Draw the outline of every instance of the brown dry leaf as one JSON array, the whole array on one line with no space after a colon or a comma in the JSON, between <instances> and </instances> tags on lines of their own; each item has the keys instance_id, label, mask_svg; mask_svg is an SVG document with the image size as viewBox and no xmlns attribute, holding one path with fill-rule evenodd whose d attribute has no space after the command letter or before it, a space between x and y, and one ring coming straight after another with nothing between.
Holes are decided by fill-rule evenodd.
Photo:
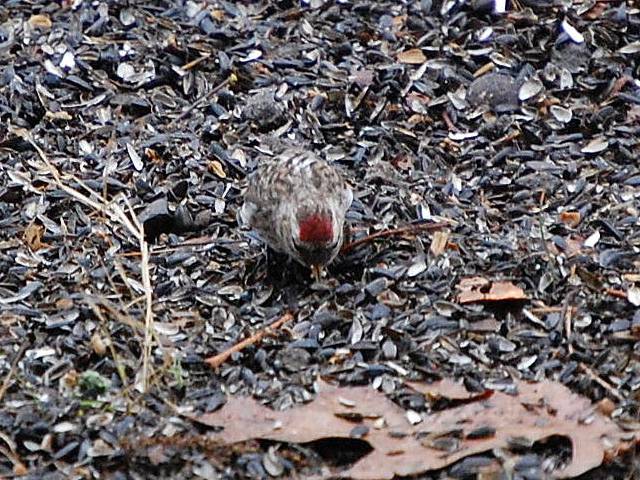
<instances>
[{"instance_id":1,"label":"brown dry leaf","mask_svg":"<svg viewBox=\"0 0 640 480\"><path fill-rule=\"evenodd\" d=\"M159 154L155 149L149 147L147 148L146 148L144 152L146 156L151 162L156 163L161 163L162 160Z\"/></svg>"},{"instance_id":2,"label":"brown dry leaf","mask_svg":"<svg viewBox=\"0 0 640 480\"><path fill-rule=\"evenodd\" d=\"M607 8L607 2L596 2L591 9L587 11L584 15L586 19L591 20L596 20L600 19L602 15Z\"/></svg>"},{"instance_id":3,"label":"brown dry leaf","mask_svg":"<svg viewBox=\"0 0 640 480\"><path fill-rule=\"evenodd\" d=\"M63 298L59 298L55 303L55 306L57 310L69 310L74 307L74 301L67 297Z\"/></svg>"},{"instance_id":4,"label":"brown dry leaf","mask_svg":"<svg viewBox=\"0 0 640 480\"><path fill-rule=\"evenodd\" d=\"M408 171L413 167L414 163L414 158L411 156L404 153L400 153L390 160L393 165L400 170L404 171Z\"/></svg>"},{"instance_id":5,"label":"brown dry leaf","mask_svg":"<svg viewBox=\"0 0 640 480\"><path fill-rule=\"evenodd\" d=\"M62 380L63 385L67 388L71 389L75 388L78 384L80 376L76 370L72 369L65 374L63 375Z\"/></svg>"},{"instance_id":6,"label":"brown dry leaf","mask_svg":"<svg viewBox=\"0 0 640 480\"><path fill-rule=\"evenodd\" d=\"M49 16L45 14L37 14L31 16L28 21L31 28L38 29L47 30L51 29L52 25L51 20Z\"/></svg>"},{"instance_id":7,"label":"brown dry leaf","mask_svg":"<svg viewBox=\"0 0 640 480\"><path fill-rule=\"evenodd\" d=\"M14 465L13 470L14 474L17 476L23 476L27 475L29 471L27 467L23 464L23 463L19 462Z\"/></svg>"},{"instance_id":8,"label":"brown dry leaf","mask_svg":"<svg viewBox=\"0 0 640 480\"><path fill-rule=\"evenodd\" d=\"M563 249L559 248L555 243L551 241L547 242L547 248L552 254L557 255L563 253L569 258L573 257L582 253L585 237L576 235L571 235L564 238L565 242L565 248Z\"/></svg>"},{"instance_id":9,"label":"brown dry leaf","mask_svg":"<svg viewBox=\"0 0 640 480\"><path fill-rule=\"evenodd\" d=\"M565 239L566 241L567 248L565 249L565 253L568 257L572 257L580 254L583 252L583 248L585 237L576 235L577 236L570 236Z\"/></svg>"},{"instance_id":10,"label":"brown dry leaf","mask_svg":"<svg viewBox=\"0 0 640 480\"><path fill-rule=\"evenodd\" d=\"M23 236L23 240L31 250L36 251L42 248L48 245L42 242L42 235L44 231L44 227L40 225L35 224L31 223L24 231Z\"/></svg>"},{"instance_id":11,"label":"brown dry leaf","mask_svg":"<svg viewBox=\"0 0 640 480\"><path fill-rule=\"evenodd\" d=\"M91 336L90 343L93 350L97 355L102 356L106 355L107 347L105 342L100 335L96 332Z\"/></svg>"},{"instance_id":12,"label":"brown dry leaf","mask_svg":"<svg viewBox=\"0 0 640 480\"><path fill-rule=\"evenodd\" d=\"M573 449L571 461L563 469L552 472L553 478L571 478L582 474L632 447L638 440L639 432L626 432L600 413L590 400L574 393L560 383L548 382L533 384L517 382L517 395L494 392L472 398L464 404L432 414L423 414L421 422L411 426L404 410L381 393L369 387L338 387L319 381L319 392L313 402L284 411L274 411L247 397L233 397L217 412L191 417L194 421L223 429L211 434L214 440L229 444L256 439L300 443L333 438L349 438L356 422L369 429L363 438L373 449L339 476L356 479L391 479L395 476L409 476L446 467L465 457L499 448L507 448L514 437L524 437L533 442L564 435L571 440ZM448 452L431 446L424 438L444 438L453 431L457 437L458 449ZM431 396L438 392L439 384L409 383L410 388ZM448 392L452 384L442 383L442 387ZM481 436L473 434L479 431L488 432Z\"/></svg>"},{"instance_id":13,"label":"brown dry leaf","mask_svg":"<svg viewBox=\"0 0 640 480\"><path fill-rule=\"evenodd\" d=\"M497 281L493 282L482 277L463 278L459 283L457 287L460 291L457 298L459 303L490 302L524 300L528 299L525 292L519 287L508 281Z\"/></svg>"},{"instance_id":14,"label":"brown dry leaf","mask_svg":"<svg viewBox=\"0 0 640 480\"><path fill-rule=\"evenodd\" d=\"M566 225L570 226L570 227L574 228L580 223L581 217L580 212L576 211L565 211L560 213L560 221Z\"/></svg>"},{"instance_id":15,"label":"brown dry leaf","mask_svg":"<svg viewBox=\"0 0 640 480\"><path fill-rule=\"evenodd\" d=\"M417 48L413 49L398 53L397 58L399 62L407 64L421 64L425 62L426 58L423 52L420 49Z\"/></svg>"},{"instance_id":16,"label":"brown dry leaf","mask_svg":"<svg viewBox=\"0 0 640 480\"><path fill-rule=\"evenodd\" d=\"M209 171L215 175L221 178L226 178L226 174L222 165L219 161L215 160L213 160L209 162L208 167Z\"/></svg>"},{"instance_id":17,"label":"brown dry leaf","mask_svg":"<svg viewBox=\"0 0 640 480\"><path fill-rule=\"evenodd\" d=\"M405 27L408 17L407 15L399 15L395 17L394 16L392 23L395 31L399 31L403 29Z\"/></svg>"},{"instance_id":18,"label":"brown dry leaf","mask_svg":"<svg viewBox=\"0 0 640 480\"><path fill-rule=\"evenodd\" d=\"M430 246L430 250L433 255L437 257L443 253L447 247L450 233L448 230L441 230L433 233L432 237L432 241Z\"/></svg>"},{"instance_id":19,"label":"brown dry leaf","mask_svg":"<svg viewBox=\"0 0 640 480\"><path fill-rule=\"evenodd\" d=\"M55 112L48 111L44 114L46 118L51 120L58 121L56 120L70 121L73 119L72 115L65 111L61 111Z\"/></svg>"},{"instance_id":20,"label":"brown dry leaf","mask_svg":"<svg viewBox=\"0 0 640 480\"><path fill-rule=\"evenodd\" d=\"M412 114L407 120L407 124L410 126L415 126L421 124L425 124L429 123L428 118L427 116L419 114Z\"/></svg>"},{"instance_id":21,"label":"brown dry leaf","mask_svg":"<svg viewBox=\"0 0 640 480\"><path fill-rule=\"evenodd\" d=\"M224 10L218 9L212 9L211 12L212 17L216 20L220 22L224 21L225 19L225 14Z\"/></svg>"},{"instance_id":22,"label":"brown dry leaf","mask_svg":"<svg viewBox=\"0 0 640 480\"><path fill-rule=\"evenodd\" d=\"M595 291L601 291L604 286L602 277L597 273L590 272L590 271L577 265L573 265L573 271L585 285Z\"/></svg>"},{"instance_id":23,"label":"brown dry leaf","mask_svg":"<svg viewBox=\"0 0 640 480\"><path fill-rule=\"evenodd\" d=\"M614 410L615 410L616 406L614 402L608 398L603 398L605 399L600 400L596 405L599 412L605 416L610 417Z\"/></svg>"}]
</instances>

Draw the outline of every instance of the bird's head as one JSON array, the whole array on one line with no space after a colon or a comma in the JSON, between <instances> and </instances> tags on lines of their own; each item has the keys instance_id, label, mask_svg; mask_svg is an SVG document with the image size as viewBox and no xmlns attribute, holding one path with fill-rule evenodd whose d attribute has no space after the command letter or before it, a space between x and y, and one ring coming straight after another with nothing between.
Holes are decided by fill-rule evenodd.
<instances>
[{"instance_id":1,"label":"bird's head","mask_svg":"<svg viewBox=\"0 0 640 480\"><path fill-rule=\"evenodd\" d=\"M334 215L329 211L314 211L310 212L304 212L294 217L292 227L292 254L299 262L312 267L321 267L331 262L338 253L342 243L342 231Z\"/></svg>"}]
</instances>

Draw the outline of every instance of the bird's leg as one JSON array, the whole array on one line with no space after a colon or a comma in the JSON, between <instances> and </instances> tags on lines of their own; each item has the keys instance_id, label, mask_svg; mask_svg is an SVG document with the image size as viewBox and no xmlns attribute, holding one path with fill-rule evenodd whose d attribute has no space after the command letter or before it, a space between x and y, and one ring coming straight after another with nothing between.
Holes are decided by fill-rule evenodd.
<instances>
[{"instance_id":1,"label":"bird's leg","mask_svg":"<svg viewBox=\"0 0 640 480\"><path fill-rule=\"evenodd\" d=\"M317 283L321 280L323 268L321 265L312 265L311 268L312 276Z\"/></svg>"}]
</instances>

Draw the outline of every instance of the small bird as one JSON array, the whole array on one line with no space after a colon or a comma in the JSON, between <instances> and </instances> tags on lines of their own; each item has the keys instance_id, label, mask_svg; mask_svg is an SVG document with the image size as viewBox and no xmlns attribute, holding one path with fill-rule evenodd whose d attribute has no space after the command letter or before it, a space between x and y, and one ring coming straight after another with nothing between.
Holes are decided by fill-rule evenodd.
<instances>
[{"instance_id":1,"label":"small bird","mask_svg":"<svg viewBox=\"0 0 640 480\"><path fill-rule=\"evenodd\" d=\"M336 257L342 246L345 215L353 200L353 193L338 169L309 151L289 147L281 153L261 164L249 178L243 204L239 212L240 221L255 230L270 247L277 251L287 254L301 264L310 267L315 277L319 278L321 270Z\"/></svg>"}]
</instances>

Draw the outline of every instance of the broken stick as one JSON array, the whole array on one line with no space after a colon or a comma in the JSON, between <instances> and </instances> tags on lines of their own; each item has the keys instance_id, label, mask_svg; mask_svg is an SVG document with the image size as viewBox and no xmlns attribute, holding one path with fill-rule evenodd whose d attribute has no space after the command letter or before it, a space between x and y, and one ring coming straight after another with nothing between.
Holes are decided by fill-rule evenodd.
<instances>
[{"instance_id":1,"label":"broken stick","mask_svg":"<svg viewBox=\"0 0 640 480\"><path fill-rule=\"evenodd\" d=\"M293 319L293 315L288 312L272 323L249 337L243 340L226 350L205 360L208 365L215 369L219 368L223 364L224 364L233 353L238 352L249 346L261 341L264 336L279 328L286 323Z\"/></svg>"},{"instance_id":2,"label":"broken stick","mask_svg":"<svg viewBox=\"0 0 640 480\"><path fill-rule=\"evenodd\" d=\"M377 232L351 242L342 247L341 252L342 254L346 253L359 246L379 238L398 236L412 234L414 234L420 231L431 230L436 230L450 226L450 223L444 222L439 222L437 223L421 223L399 228L385 230Z\"/></svg>"}]
</instances>

